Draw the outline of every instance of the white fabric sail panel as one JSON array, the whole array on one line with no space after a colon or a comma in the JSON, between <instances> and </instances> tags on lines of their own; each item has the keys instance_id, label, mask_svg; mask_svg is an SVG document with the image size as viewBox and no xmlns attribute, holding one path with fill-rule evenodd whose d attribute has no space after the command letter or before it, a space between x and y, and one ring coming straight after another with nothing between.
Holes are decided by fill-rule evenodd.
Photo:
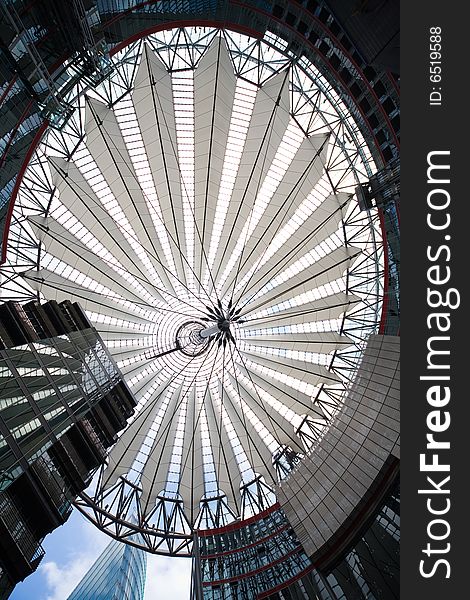
<instances>
[{"instance_id":1,"label":"white fabric sail panel","mask_svg":"<svg viewBox=\"0 0 470 600\"><path fill-rule=\"evenodd\" d=\"M115 270L100 257L94 253L78 239L70 233L67 229L51 218L32 216L28 220L36 236L43 244L48 253L59 259L121 296L138 304L144 303L148 299L138 295L138 290L122 277L123 269Z\"/></svg>"},{"instance_id":2,"label":"white fabric sail panel","mask_svg":"<svg viewBox=\"0 0 470 600\"><path fill-rule=\"evenodd\" d=\"M148 410L150 406L156 401L160 402L159 398L162 390L162 384L166 389L171 383L173 378L171 374L163 370L155 363L150 362L146 364L156 368L148 368L149 373L146 374L131 386L129 386L139 406L138 410L131 421L135 420L142 412Z\"/></svg>"},{"instance_id":3,"label":"white fabric sail panel","mask_svg":"<svg viewBox=\"0 0 470 600\"><path fill-rule=\"evenodd\" d=\"M247 285L233 296L242 301L253 294L253 289L260 289L283 271L286 267L305 255L338 230L342 220L349 196L341 193L328 196L321 204L296 230L291 232L280 247L265 261L259 260L260 267L256 269ZM268 244L271 238L268 231L266 236ZM322 284L317 283L316 287Z\"/></svg>"},{"instance_id":4,"label":"white fabric sail panel","mask_svg":"<svg viewBox=\"0 0 470 600\"><path fill-rule=\"evenodd\" d=\"M237 391L242 399L263 425L270 433L279 445L288 445L294 450L301 453L304 451L300 440L296 438L292 424L286 421L272 405L266 400L261 397L257 388L252 390L243 382L229 373L229 378L232 385Z\"/></svg>"},{"instance_id":5,"label":"white fabric sail panel","mask_svg":"<svg viewBox=\"0 0 470 600\"><path fill-rule=\"evenodd\" d=\"M156 436L151 446L147 460L142 472L141 484L142 484L141 506L144 514L148 514L153 510L156 500L159 495L166 487L171 460L174 449L174 442L178 426L178 417L183 406L184 397L182 394L182 384L171 393L171 397Z\"/></svg>"},{"instance_id":6,"label":"white fabric sail panel","mask_svg":"<svg viewBox=\"0 0 470 600\"><path fill-rule=\"evenodd\" d=\"M110 345L117 341L121 342L125 345L127 343L131 344L135 341L139 340L146 335L143 331L135 330L127 328L122 325L112 325L94 322L89 316L90 320L95 323L94 326L99 333L103 341L110 342Z\"/></svg>"},{"instance_id":7,"label":"white fabric sail panel","mask_svg":"<svg viewBox=\"0 0 470 600\"><path fill-rule=\"evenodd\" d=\"M302 247L304 252L309 251L314 245L318 244L338 230L348 209L348 205L351 198L350 194L342 193L338 193L329 195L308 218L292 233L287 242L285 248L288 252L298 244L308 240L308 244Z\"/></svg>"},{"instance_id":8,"label":"white fabric sail panel","mask_svg":"<svg viewBox=\"0 0 470 600\"><path fill-rule=\"evenodd\" d=\"M49 157L48 161L51 169L53 184L58 188L60 201L74 216L80 222L110 251L114 254L114 246L121 250L122 255L115 255L120 262L128 253L132 254L132 249L118 227L117 223L105 208L86 179L75 164L58 157Z\"/></svg>"},{"instance_id":9,"label":"white fabric sail panel","mask_svg":"<svg viewBox=\"0 0 470 600\"><path fill-rule=\"evenodd\" d=\"M294 275L285 281L269 290L264 294L251 301L241 314L246 314L247 310L251 312L257 311L260 308L268 308L273 305L279 304L296 296L310 291L342 277L347 268L351 267L354 259L361 253L360 249L353 247L341 247L334 250L307 268Z\"/></svg>"},{"instance_id":10,"label":"white fabric sail panel","mask_svg":"<svg viewBox=\"0 0 470 600\"><path fill-rule=\"evenodd\" d=\"M123 306L110 297L106 297L99 292L95 292L80 285L53 272L46 269L42 269L38 271L29 270L24 273L24 277L33 289L42 293L50 300L55 300L58 302L65 300L70 300L74 302L79 302L84 309L99 313L105 316L124 319L137 325L142 324L150 323L151 321L132 312L132 306Z\"/></svg>"},{"instance_id":11,"label":"white fabric sail panel","mask_svg":"<svg viewBox=\"0 0 470 600\"><path fill-rule=\"evenodd\" d=\"M221 246L225 250L218 252L213 267L213 271L217 278L222 275L231 256L243 227L248 219L256 198L258 191L268 172L289 123L289 79L287 73L279 73L258 90L237 175L221 237Z\"/></svg>"},{"instance_id":12,"label":"white fabric sail panel","mask_svg":"<svg viewBox=\"0 0 470 600\"><path fill-rule=\"evenodd\" d=\"M148 290L160 297L152 282L147 282L147 275L132 247L114 219L107 211L75 164L67 162L61 158L49 158L53 182L58 188L60 201L73 215L116 259L122 265Z\"/></svg>"},{"instance_id":13,"label":"white fabric sail panel","mask_svg":"<svg viewBox=\"0 0 470 600\"><path fill-rule=\"evenodd\" d=\"M157 382L165 381L164 385L167 386L171 380L167 374L161 373L160 369L157 368L148 370L151 371L139 379L132 387L132 391L138 403L147 393L147 401L145 404L146 407L148 402L152 403L159 393L161 383ZM148 365L157 363L157 361L150 361Z\"/></svg>"},{"instance_id":14,"label":"white fabric sail panel","mask_svg":"<svg viewBox=\"0 0 470 600\"><path fill-rule=\"evenodd\" d=\"M132 97L141 135L143 140L163 220L162 222L169 241L180 281L185 282L186 263L182 260L182 256L187 256L185 235L181 235L185 228L183 209L183 191L181 185L181 173L178 161L178 148L171 77L161 62L145 43L141 62L137 73Z\"/></svg>"},{"instance_id":15,"label":"white fabric sail panel","mask_svg":"<svg viewBox=\"0 0 470 600\"><path fill-rule=\"evenodd\" d=\"M324 134L305 139L296 153L284 176L261 216L257 225L246 241L244 249L243 261L236 281L241 281L253 265L264 256L271 242L283 225L289 222L295 214L301 204L312 191L322 175L326 158L328 136ZM229 278L224 289L233 282L233 278ZM310 227L312 232L312 221L310 221ZM324 238L329 234L325 231ZM285 252L284 245L281 252Z\"/></svg>"},{"instance_id":16,"label":"white fabric sail panel","mask_svg":"<svg viewBox=\"0 0 470 600\"><path fill-rule=\"evenodd\" d=\"M313 404L312 399L309 395L272 376L264 371L262 375L249 365L236 365L241 373L246 376L257 386L262 389L281 402L283 406L299 415L308 415L314 418L324 419L325 415L319 407Z\"/></svg>"},{"instance_id":17,"label":"white fabric sail panel","mask_svg":"<svg viewBox=\"0 0 470 600\"><path fill-rule=\"evenodd\" d=\"M290 376L315 386L322 383L329 384L340 382L340 378L335 374L328 371L325 367L299 359L300 360L274 354L269 354L258 352L254 349L247 350L241 349L240 351L243 356L254 362L273 370L276 370L283 375Z\"/></svg>"},{"instance_id":18,"label":"white fabric sail panel","mask_svg":"<svg viewBox=\"0 0 470 600\"><path fill-rule=\"evenodd\" d=\"M351 345L352 341L346 336L333 332L310 332L300 333L288 332L283 334L263 332L263 334L255 335L251 335L244 339L246 343L257 347L280 348L287 350L324 354L328 354L331 352Z\"/></svg>"},{"instance_id":19,"label":"white fabric sail panel","mask_svg":"<svg viewBox=\"0 0 470 600\"><path fill-rule=\"evenodd\" d=\"M204 493L204 483L203 474L204 470L203 455L203 446L201 434L201 424L202 402L196 393L195 386L189 393L188 402L186 412L186 425L184 433L182 461L181 466L181 473L178 491L182 498L186 513L191 523L194 523L199 512L200 501Z\"/></svg>"},{"instance_id":20,"label":"white fabric sail panel","mask_svg":"<svg viewBox=\"0 0 470 600\"><path fill-rule=\"evenodd\" d=\"M222 404L226 410L230 421L234 426L237 436L254 472L264 476L268 485L276 482L276 477L275 470L272 464L272 454L257 430L240 407L238 393L225 386L220 381L220 395L222 399Z\"/></svg>"},{"instance_id":21,"label":"white fabric sail panel","mask_svg":"<svg viewBox=\"0 0 470 600\"><path fill-rule=\"evenodd\" d=\"M144 357L136 357L135 361L120 367L120 371L125 375L127 379L131 379L136 373L142 373L143 370L148 369L148 373L142 376L139 380L137 390L142 385L144 385L149 379L153 381L162 364L161 359L148 358ZM137 398L140 396L137 393Z\"/></svg>"},{"instance_id":22,"label":"white fabric sail panel","mask_svg":"<svg viewBox=\"0 0 470 600\"><path fill-rule=\"evenodd\" d=\"M119 347L111 349L113 358L118 364L121 361L130 360L139 355L144 353L147 355L147 359L151 359L156 354L154 345L149 342L147 346L131 347Z\"/></svg>"},{"instance_id":23,"label":"white fabric sail panel","mask_svg":"<svg viewBox=\"0 0 470 600\"><path fill-rule=\"evenodd\" d=\"M216 472L217 481L219 490L226 494L228 503L231 508L237 515L240 514L240 488L242 481L242 474L232 445L229 438L225 422L222 417L222 405L218 401L213 392L209 391L205 396L204 403L210 441L211 450ZM219 399L223 399L222 398L219 386Z\"/></svg>"},{"instance_id":24,"label":"white fabric sail panel","mask_svg":"<svg viewBox=\"0 0 470 600\"><path fill-rule=\"evenodd\" d=\"M127 474L132 467L135 459L139 453L151 427L155 421L157 415L165 399L165 393L168 385L168 381L164 381L155 391L151 401L138 414L132 423L127 427L111 450L108 456L108 464L103 474L104 488L107 489L113 486L121 476Z\"/></svg>"},{"instance_id":25,"label":"white fabric sail panel","mask_svg":"<svg viewBox=\"0 0 470 600\"><path fill-rule=\"evenodd\" d=\"M195 235L194 267L196 274L200 279L207 268L207 260L222 174L236 86L236 79L225 42L222 38L216 37L200 61L194 75L195 150L195 189L194 202L195 222L198 229Z\"/></svg>"},{"instance_id":26,"label":"white fabric sail panel","mask_svg":"<svg viewBox=\"0 0 470 600\"><path fill-rule=\"evenodd\" d=\"M289 326L303 324L323 320L334 320L340 318L343 314L348 312L351 308L361 301L359 297L353 295L349 295L343 292L339 292L319 299L296 306L282 310L271 311L267 316L251 317L247 318L244 323L240 324L241 329L257 329L267 327Z\"/></svg>"},{"instance_id":27,"label":"white fabric sail panel","mask_svg":"<svg viewBox=\"0 0 470 600\"><path fill-rule=\"evenodd\" d=\"M163 251L151 217L147 200L144 195L136 175L124 140L118 123L113 111L98 101L91 99L87 99L86 122L86 145L124 214L132 229L133 236L144 249L155 270L163 283L171 290L170 266L166 264Z\"/></svg>"}]
</instances>

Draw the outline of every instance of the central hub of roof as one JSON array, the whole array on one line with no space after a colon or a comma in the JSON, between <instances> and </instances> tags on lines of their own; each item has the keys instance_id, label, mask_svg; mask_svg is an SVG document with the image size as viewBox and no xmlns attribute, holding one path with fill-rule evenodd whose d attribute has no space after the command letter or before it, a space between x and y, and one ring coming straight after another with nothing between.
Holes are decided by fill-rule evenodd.
<instances>
[{"instance_id":1,"label":"central hub of roof","mask_svg":"<svg viewBox=\"0 0 470 600\"><path fill-rule=\"evenodd\" d=\"M219 318L217 322L218 327L221 332L225 332L229 331L230 327L230 321L226 318Z\"/></svg>"},{"instance_id":2,"label":"central hub of roof","mask_svg":"<svg viewBox=\"0 0 470 600\"><path fill-rule=\"evenodd\" d=\"M201 322L195 321L188 321L180 326L176 334L176 343L177 349L187 356L193 357L198 356L208 349L210 343L210 339L201 335L204 326Z\"/></svg>"},{"instance_id":3,"label":"central hub of roof","mask_svg":"<svg viewBox=\"0 0 470 600\"><path fill-rule=\"evenodd\" d=\"M231 324L237 321L241 323L239 319L240 308L237 310L233 303L231 298L229 301L225 310L223 307L222 302L218 299L216 304L212 306L206 306L207 311L204 320L209 323L213 322L215 323L203 329L200 333L202 338L218 341L219 346L223 343L225 347L227 342L231 342L236 343L235 339L231 331Z\"/></svg>"}]
</instances>

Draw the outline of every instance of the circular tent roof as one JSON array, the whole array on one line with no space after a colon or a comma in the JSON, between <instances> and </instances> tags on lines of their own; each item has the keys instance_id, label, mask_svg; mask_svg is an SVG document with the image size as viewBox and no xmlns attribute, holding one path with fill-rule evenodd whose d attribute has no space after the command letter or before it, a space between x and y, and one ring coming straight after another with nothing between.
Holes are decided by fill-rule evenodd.
<instances>
[{"instance_id":1,"label":"circular tent roof","mask_svg":"<svg viewBox=\"0 0 470 600\"><path fill-rule=\"evenodd\" d=\"M376 329L381 307L383 269L377 216L359 210L353 195L356 184L368 180L374 168L365 142L337 93L307 60L288 54L285 42L268 33L261 41L226 30L194 28L163 31L131 44L113 57L115 67L107 80L92 90L76 87L73 113L61 130L50 129L31 162L20 190L10 236L9 269L22 276L8 284L8 293L24 297L35 292L48 299L79 301L112 353L138 403L136 414L111 451L107 462L78 503L80 509L111 535L124 538L137 530L145 533L143 544L154 552L188 554L194 528L219 526L256 513L273 503L275 485L322 433L338 409L359 361L364 340Z\"/></svg>"}]
</instances>

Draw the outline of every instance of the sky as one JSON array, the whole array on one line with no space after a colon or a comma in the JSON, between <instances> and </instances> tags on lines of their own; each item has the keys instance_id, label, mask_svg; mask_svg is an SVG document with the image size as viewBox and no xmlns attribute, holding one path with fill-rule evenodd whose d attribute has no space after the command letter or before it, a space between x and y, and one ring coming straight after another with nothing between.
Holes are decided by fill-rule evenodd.
<instances>
[{"instance_id":1,"label":"sky","mask_svg":"<svg viewBox=\"0 0 470 600\"><path fill-rule=\"evenodd\" d=\"M68 521L44 539L43 546L46 553L36 572L17 585L9 600L66 600L77 584L95 561L111 539L84 518L78 511L74 510ZM146 586L144 600L188 600L189 596L191 565L190 560L182 558L173 558L148 555Z\"/></svg>"}]
</instances>

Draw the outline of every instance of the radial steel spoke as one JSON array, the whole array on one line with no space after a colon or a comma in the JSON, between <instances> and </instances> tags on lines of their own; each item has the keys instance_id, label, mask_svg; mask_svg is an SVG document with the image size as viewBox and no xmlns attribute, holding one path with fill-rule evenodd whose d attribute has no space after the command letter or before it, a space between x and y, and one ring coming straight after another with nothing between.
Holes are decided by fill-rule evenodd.
<instances>
[{"instance_id":1,"label":"radial steel spoke","mask_svg":"<svg viewBox=\"0 0 470 600\"><path fill-rule=\"evenodd\" d=\"M328 82L307 59L281 49L273 33L254 41L245 35L206 27L158 31L116 53L114 75L89 93L80 87L72 117L57 131L47 132L25 175L11 224L11 261L1 272L4 295L27 302L31 297L80 300L137 400L136 412L115 443L94 482L95 489L83 493L76 504L97 526L124 542L141 533L143 548L159 554L190 554L195 529L220 527L265 509L275 501L273 491L281 476L279 452L303 454L305 439L321 436L340 406L359 365L365 340L377 327L382 305L383 252L377 215L361 211L351 199L357 186L369 180L374 170L363 137L348 108Z\"/></svg>"}]
</instances>

